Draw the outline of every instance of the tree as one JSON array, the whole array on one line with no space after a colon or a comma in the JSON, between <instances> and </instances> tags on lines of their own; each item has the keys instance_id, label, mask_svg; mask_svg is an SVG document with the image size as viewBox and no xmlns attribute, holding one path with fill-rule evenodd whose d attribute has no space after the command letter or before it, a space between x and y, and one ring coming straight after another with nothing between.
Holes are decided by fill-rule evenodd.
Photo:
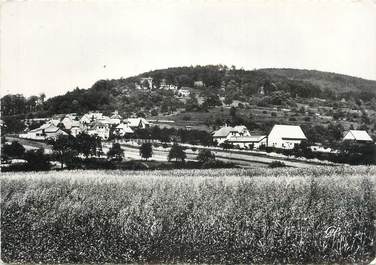
<instances>
[{"instance_id":1,"label":"tree","mask_svg":"<svg viewBox=\"0 0 376 265\"><path fill-rule=\"evenodd\" d=\"M44 150L45 149L41 148L37 150L30 150L26 152L24 156L26 161L28 162L28 169L31 170L37 171L42 170L47 170L50 168L49 157L49 156L44 154Z\"/></svg>"},{"instance_id":2,"label":"tree","mask_svg":"<svg viewBox=\"0 0 376 265\"><path fill-rule=\"evenodd\" d=\"M102 147L101 138L96 135L89 135L85 133L81 133L77 135L76 140L76 148L79 153L84 155L87 159L90 156L95 156L99 155L102 151Z\"/></svg>"},{"instance_id":3,"label":"tree","mask_svg":"<svg viewBox=\"0 0 376 265\"><path fill-rule=\"evenodd\" d=\"M66 164L72 161L74 157L78 155L76 138L72 136L68 135L59 135L57 139L52 142L54 155L58 158L61 164L61 168L63 168L64 163Z\"/></svg>"},{"instance_id":4,"label":"tree","mask_svg":"<svg viewBox=\"0 0 376 265\"><path fill-rule=\"evenodd\" d=\"M222 106L222 103L218 95L216 94L212 94L208 96L203 104L207 105L209 107Z\"/></svg>"},{"instance_id":5,"label":"tree","mask_svg":"<svg viewBox=\"0 0 376 265\"><path fill-rule=\"evenodd\" d=\"M114 159L118 161L121 161L123 159L124 155L123 151L119 143L113 143L112 147L110 149L107 154L107 157L110 158Z\"/></svg>"},{"instance_id":6,"label":"tree","mask_svg":"<svg viewBox=\"0 0 376 265\"><path fill-rule=\"evenodd\" d=\"M210 162L215 160L215 155L210 150L206 149L202 149L197 156L197 160L201 163L205 163Z\"/></svg>"},{"instance_id":7,"label":"tree","mask_svg":"<svg viewBox=\"0 0 376 265\"><path fill-rule=\"evenodd\" d=\"M168 156L168 160L171 161L173 159L175 159L176 163L178 160L182 160L180 161L184 162L186 158L186 153L184 151L183 147L179 145L175 142L171 148L169 153Z\"/></svg>"},{"instance_id":8,"label":"tree","mask_svg":"<svg viewBox=\"0 0 376 265\"><path fill-rule=\"evenodd\" d=\"M151 157L152 157L153 152L151 143L144 143L140 146L139 153L140 151L140 156L146 160Z\"/></svg>"},{"instance_id":9,"label":"tree","mask_svg":"<svg viewBox=\"0 0 376 265\"><path fill-rule=\"evenodd\" d=\"M19 158L23 156L25 151L25 148L20 144L16 141L14 141L9 145L10 144L5 144L3 150L4 155L11 157L17 157Z\"/></svg>"}]
</instances>

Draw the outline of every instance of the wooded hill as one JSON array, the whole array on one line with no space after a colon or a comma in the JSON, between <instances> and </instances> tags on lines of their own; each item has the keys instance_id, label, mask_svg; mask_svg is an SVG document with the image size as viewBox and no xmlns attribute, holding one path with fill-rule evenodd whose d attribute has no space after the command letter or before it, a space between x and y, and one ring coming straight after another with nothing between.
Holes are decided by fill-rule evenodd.
<instances>
[{"instance_id":1,"label":"wooded hill","mask_svg":"<svg viewBox=\"0 0 376 265\"><path fill-rule=\"evenodd\" d=\"M337 74L317 71L290 69L267 69L251 70L237 69L233 66L229 67L222 65L209 65L203 66L176 67L151 71L133 77L98 81L90 89L83 89L77 88L63 95L51 98L44 102L42 107L34 102L29 103L27 98L4 96L2 100L2 115L5 116L21 114L34 113L34 116L49 115L60 113L84 113L91 110L99 110L108 113L117 109L122 115L140 112L150 113L154 109L160 113L178 108L187 107L183 104L199 105L195 100L183 102L177 99L173 92L158 89L162 81L163 83L175 85L179 88L195 88L195 94L208 103L195 111L206 110L218 102L217 97L225 98L224 103L228 104L234 100L238 100L245 103L259 101L258 105L284 105L288 106L297 102L297 98L321 98L329 100L350 99L355 102L360 100L366 102L376 101L376 81L369 80ZM141 77L152 77L155 89L151 88L149 93L136 89L136 84L141 82ZM202 81L201 85L195 87L195 81Z\"/></svg>"},{"instance_id":2,"label":"wooded hill","mask_svg":"<svg viewBox=\"0 0 376 265\"><path fill-rule=\"evenodd\" d=\"M175 85L179 88L184 87L195 87L195 81L202 81L204 85L196 88L205 95L210 94L217 94L225 97L230 100L248 101L249 97L260 97L270 95L275 92L285 93L287 97L296 98L296 97L307 98L341 99L342 98L369 101L376 97L376 81L367 80L338 74L316 71L289 69L262 69L249 71L221 65L207 65L209 66L178 67L156 70L140 74L140 75L123 79L99 80L89 89L76 89L63 95L52 98L47 101L47 110L52 113L83 112L96 109L104 111L119 110L127 113L126 106L131 106L130 110L139 110L142 106L159 107L164 100L173 105L175 100L162 90L150 96L135 94L135 83L140 82L141 77L153 77L153 85L158 88L164 78L166 83ZM261 86L264 91L264 95L260 94Z\"/></svg>"}]
</instances>

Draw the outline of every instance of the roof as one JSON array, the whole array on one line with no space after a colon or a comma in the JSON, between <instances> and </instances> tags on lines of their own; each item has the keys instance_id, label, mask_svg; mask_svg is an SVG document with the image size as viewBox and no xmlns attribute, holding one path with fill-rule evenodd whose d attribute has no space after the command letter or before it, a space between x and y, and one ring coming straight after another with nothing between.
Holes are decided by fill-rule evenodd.
<instances>
[{"instance_id":1,"label":"roof","mask_svg":"<svg viewBox=\"0 0 376 265\"><path fill-rule=\"evenodd\" d=\"M114 119L122 119L122 117L118 114L114 114L109 118Z\"/></svg>"},{"instance_id":2,"label":"roof","mask_svg":"<svg viewBox=\"0 0 376 265\"><path fill-rule=\"evenodd\" d=\"M143 118L128 118L126 121L130 127L138 127L140 123L141 122L145 124L149 124L149 122Z\"/></svg>"},{"instance_id":3,"label":"roof","mask_svg":"<svg viewBox=\"0 0 376 265\"><path fill-rule=\"evenodd\" d=\"M266 138L266 135L262 135L258 136L246 136L232 137L227 141L231 142L259 142Z\"/></svg>"},{"instance_id":4,"label":"roof","mask_svg":"<svg viewBox=\"0 0 376 265\"><path fill-rule=\"evenodd\" d=\"M244 130L248 130L246 126L242 125L237 126L233 127L229 126L225 126L214 132L213 137L227 137L230 132L235 132L233 131L240 133L244 131Z\"/></svg>"},{"instance_id":5,"label":"roof","mask_svg":"<svg viewBox=\"0 0 376 265\"><path fill-rule=\"evenodd\" d=\"M236 131L233 127L229 126L225 126L223 127L218 130L214 132L213 137L227 137L230 132L235 131Z\"/></svg>"},{"instance_id":6,"label":"roof","mask_svg":"<svg viewBox=\"0 0 376 265\"><path fill-rule=\"evenodd\" d=\"M72 122L72 126L70 127L80 127L80 122L78 121L73 120Z\"/></svg>"},{"instance_id":7,"label":"roof","mask_svg":"<svg viewBox=\"0 0 376 265\"><path fill-rule=\"evenodd\" d=\"M129 126L128 124L122 124L124 123L120 124L117 126L116 127L117 129L121 129L126 133L133 133L133 131Z\"/></svg>"},{"instance_id":8,"label":"roof","mask_svg":"<svg viewBox=\"0 0 376 265\"><path fill-rule=\"evenodd\" d=\"M101 121L94 121L91 125L91 129L95 129L100 126L101 127L103 127L108 128L108 124Z\"/></svg>"},{"instance_id":9,"label":"roof","mask_svg":"<svg viewBox=\"0 0 376 265\"><path fill-rule=\"evenodd\" d=\"M234 129L235 130L238 132L243 132L241 131L247 130L247 127L243 125L237 125L239 126L235 126Z\"/></svg>"},{"instance_id":10,"label":"roof","mask_svg":"<svg viewBox=\"0 0 376 265\"><path fill-rule=\"evenodd\" d=\"M365 141L373 141L373 140L368 133L364 130L351 130L345 135L344 140L348 140Z\"/></svg>"},{"instance_id":11,"label":"roof","mask_svg":"<svg viewBox=\"0 0 376 265\"><path fill-rule=\"evenodd\" d=\"M110 117L106 116L102 115L104 116L102 116L99 118L97 120L102 123L111 123L111 121Z\"/></svg>"},{"instance_id":12,"label":"roof","mask_svg":"<svg viewBox=\"0 0 376 265\"><path fill-rule=\"evenodd\" d=\"M56 132L61 129L57 127L54 124L50 123L46 123L44 124L38 128L31 130L29 131L32 132L36 132L44 130L45 133L52 133Z\"/></svg>"},{"instance_id":13,"label":"roof","mask_svg":"<svg viewBox=\"0 0 376 265\"><path fill-rule=\"evenodd\" d=\"M277 138L296 139L304 140L307 139L305 135L300 126L290 125L274 125L274 126L269 134L268 138L273 138L273 137Z\"/></svg>"}]
</instances>

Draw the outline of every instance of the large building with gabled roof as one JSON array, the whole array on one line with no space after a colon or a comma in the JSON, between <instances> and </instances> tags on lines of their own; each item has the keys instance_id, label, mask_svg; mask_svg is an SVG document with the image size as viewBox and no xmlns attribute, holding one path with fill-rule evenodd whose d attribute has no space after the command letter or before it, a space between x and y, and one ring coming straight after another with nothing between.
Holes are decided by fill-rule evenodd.
<instances>
[{"instance_id":1,"label":"large building with gabled roof","mask_svg":"<svg viewBox=\"0 0 376 265\"><path fill-rule=\"evenodd\" d=\"M272 129L267 138L267 146L269 147L273 147L283 149L292 149L296 146L294 145L299 145L303 140L307 140L306 136L305 135L300 126L292 125L274 125Z\"/></svg>"},{"instance_id":2,"label":"large building with gabled roof","mask_svg":"<svg viewBox=\"0 0 376 265\"><path fill-rule=\"evenodd\" d=\"M352 141L360 143L372 143L374 142L370 135L364 130L350 130L345 133L343 140L344 141Z\"/></svg>"}]
</instances>

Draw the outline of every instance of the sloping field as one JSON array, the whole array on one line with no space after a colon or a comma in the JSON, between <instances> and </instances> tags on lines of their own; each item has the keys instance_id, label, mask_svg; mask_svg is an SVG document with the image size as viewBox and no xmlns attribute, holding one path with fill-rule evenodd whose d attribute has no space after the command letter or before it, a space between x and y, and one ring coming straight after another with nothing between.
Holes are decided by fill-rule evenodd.
<instances>
[{"instance_id":1,"label":"sloping field","mask_svg":"<svg viewBox=\"0 0 376 265\"><path fill-rule=\"evenodd\" d=\"M175 263L349 263L370 261L375 257L376 229L376 167L362 167L332 168L318 167L307 169L271 169L249 170L241 169L154 171L135 172L115 171L69 171L38 173L7 173L1 175L1 259L6 262L90 263L94 262L123 263L130 262Z\"/></svg>"}]
</instances>

